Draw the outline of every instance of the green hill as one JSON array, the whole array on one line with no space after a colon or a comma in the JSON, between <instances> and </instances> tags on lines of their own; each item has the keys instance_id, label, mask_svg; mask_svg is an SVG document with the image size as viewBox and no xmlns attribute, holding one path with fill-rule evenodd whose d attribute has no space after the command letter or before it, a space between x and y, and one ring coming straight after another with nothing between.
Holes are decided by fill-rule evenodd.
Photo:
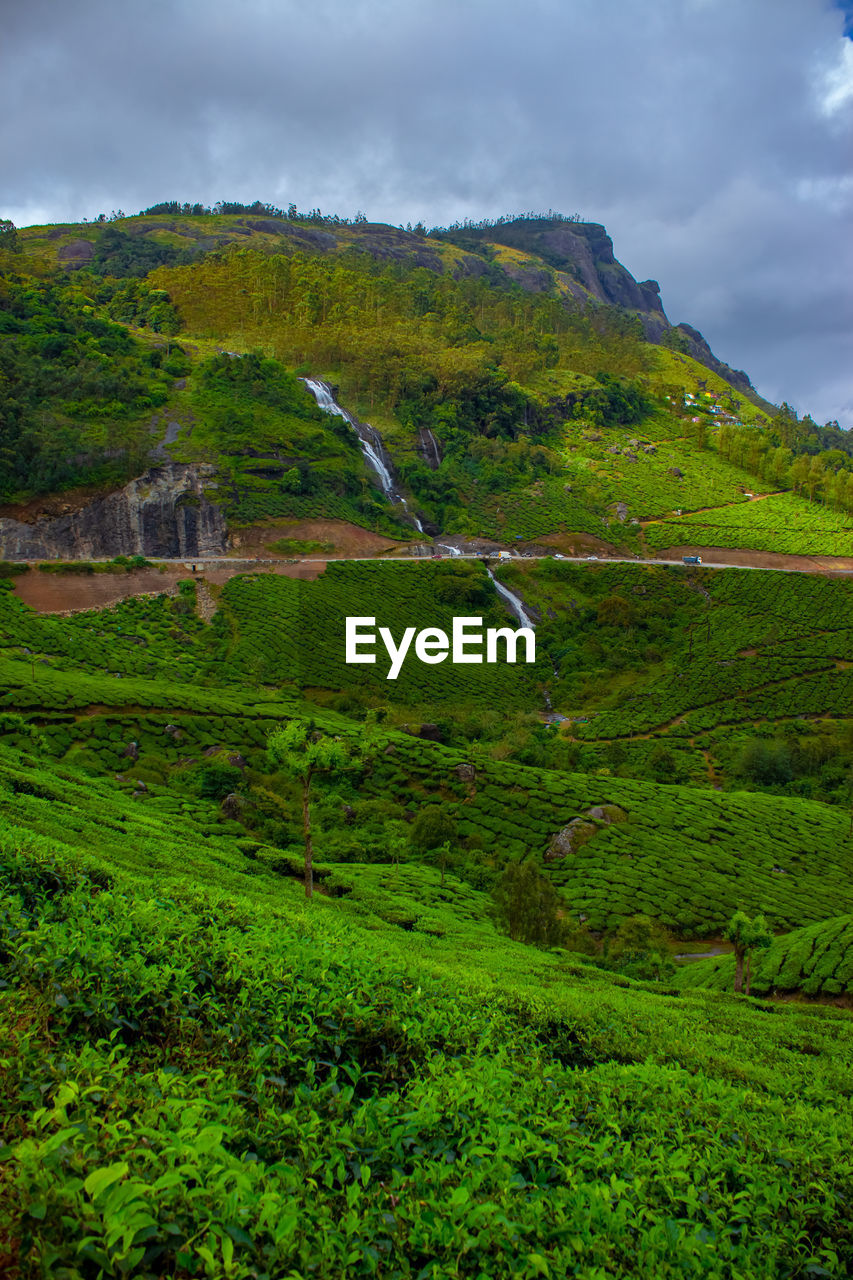
<instances>
[{"instance_id":1,"label":"green hill","mask_svg":"<svg viewBox=\"0 0 853 1280\"><path fill-rule=\"evenodd\" d=\"M425 232L231 205L235 212L203 213L169 203L143 216L104 223L22 229L0 260L0 349L9 409L0 468L0 548L9 558L31 558L19 524L53 511L49 496L72 489L77 506L152 465L170 461L213 468L202 477L208 498L222 508L231 540L249 524L332 518L410 540L412 514L386 500L343 420L321 415L293 374L330 379L344 407L380 431L402 494L428 531L498 540L591 539L644 555L674 545L850 556L853 473L847 435L761 401L745 377L715 359L694 329L668 323L654 282L637 283L616 259L604 228L552 215ZM79 554L65 526L52 530L57 556ZM125 546L117 533L111 553L163 553L158 545ZM783 494L753 505L744 496L754 490Z\"/></svg>"},{"instance_id":2,"label":"green hill","mask_svg":"<svg viewBox=\"0 0 853 1280\"><path fill-rule=\"evenodd\" d=\"M408 230L257 206L164 204L136 218L7 232L0 266L0 846L0 1274L14 1280L185 1279L582 1277L586 1280L848 1276L853 1270L850 941L853 930L853 589L848 576L642 563L665 550L716 547L755 562L770 553L850 556L851 452L844 434L769 405L687 325L669 325L654 281L635 282L601 226L555 215ZM373 666L346 662L346 618L374 618L394 639L462 617L513 629L521 606L535 629L535 662L428 663L410 651L393 681L382 651ZM693 949L716 950L735 912L766 916L775 941L752 959L752 997L734 996L732 956L675 964ZM321 412L301 378L325 379L394 472L384 487L346 418ZM431 542L446 553L467 541L480 558L433 560ZM532 558L487 558L501 544L537 552ZM306 896L304 862L311 853L315 893Z\"/></svg>"},{"instance_id":3,"label":"green hill","mask_svg":"<svg viewBox=\"0 0 853 1280\"><path fill-rule=\"evenodd\" d=\"M731 997L618 981L561 953L545 954L499 937L483 918L480 896L433 871L376 869L350 877L351 897L318 899L306 913L295 887L252 863L242 872L219 840L193 837L180 816L161 823L125 813L112 831L102 787L86 791L107 842L82 854L56 836L31 837L6 826L0 842L4 902L0 1004L4 1037L4 1268L21 1276L111 1274L356 1274L533 1276L565 1273L618 1275L847 1274L852 1260L848 1211L851 1043L847 1014L735 1003Z\"/></svg>"},{"instance_id":4,"label":"green hill","mask_svg":"<svg viewBox=\"0 0 853 1280\"><path fill-rule=\"evenodd\" d=\"M853 990L853 918L849 914L831 917L782 935L765 951L756 955L753 964L752 990L755 995L800 994L810 997L849 996ZM734 976L734 961L729 957L721 957L686 966L680 978L680 984L686 988L699 987L718 990L731 989Z\"/></svg>"}]
</instances>

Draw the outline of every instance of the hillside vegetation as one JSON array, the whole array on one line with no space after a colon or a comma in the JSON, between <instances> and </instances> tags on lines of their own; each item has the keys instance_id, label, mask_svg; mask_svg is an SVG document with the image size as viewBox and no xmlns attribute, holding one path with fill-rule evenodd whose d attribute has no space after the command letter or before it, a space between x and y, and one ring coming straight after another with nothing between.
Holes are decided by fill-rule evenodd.
<instances>
[{"instance_id":1,"label":"hillside vegetation","mask_svg":"<svg viewBox=\"0 0 853 1280\"><path fill-rule=\"evenodd\" d=\"M758 995L796 992L815 997L844 997L853 993L853 918L849 914L829 918L782 935L756 959L752 979L752 990ZM689 967L682 976L682 986L724 990L731 986L734 964L729 956L700 961Z\"/></svg>"},{"instance_id":2,"label":"hillside vegetation","mask_svg":"<svg viewBox=\"0 0 853 1280\"><path fill-rule=\"evenodd\" d=\"M2 253L0 309L10 405L6 462L0 456L0 496L22 500L79 484L114 483L158 459L213 463L230 528L289 519L337 518L408 539L413 520L386 501L341 419L320 419L292 374L330 378L344 406L379 429L408 500L429 532L528 542L551 535L597 539L641 555L677 544L850 555L853 467L847 434L766 404L744 378L716 360L688 327L669 326L653 281L638 285L617 261L604 228L552 215L425 232L256 206L220 205L214 213L169 202L139 217L76 226L25 229ZM38 360L91 372L64 395ZM783 496L747 506L744 494L755 489Z\"/></svg>"},{"instance_id":3,"label":"hillside vegetation","mask_svg":"<svg viewBox=\"0 0 853 1280\"><path fill-rule=\"evenodd\" d=\"M137 475L154 530L174 519L162 476L192 474L179 502L218 505L239 564L189 550L159 571L144 548L0 566L0 1270L12 1280L520 1279L793 1280L853 1273L853 826L853 589L849 577L642 563L672 546L850 556L851 456L845 434L769 405L688 326L669 325L654 281L637 282L615 259L604 227L554 215L408 231L263 205L166 203L134 218L4 232L0 254L0 531L61 523ZM345 619L372 618L394 638L463 618L514 630L521 607L535 629L535 661L429 664L410 651L394 680L381 644L374 665L346 662ZM339 404L380 431L396 487L382 486L346 419L320 411L303 378L327 379ZM487 559L498 544L539 550L537 558ZM332 554L342 538L352 559L282 564ZM467 540L481 559L449 555ZM751 995L735 994L745 961Z\"/></svg>"}]
</instances>

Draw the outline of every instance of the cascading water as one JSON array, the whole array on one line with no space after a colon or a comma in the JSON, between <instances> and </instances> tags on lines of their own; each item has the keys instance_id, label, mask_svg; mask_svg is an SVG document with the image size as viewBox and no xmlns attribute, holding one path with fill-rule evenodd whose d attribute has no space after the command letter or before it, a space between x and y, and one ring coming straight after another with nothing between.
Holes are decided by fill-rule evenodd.
<instances>
[{"instance_id":1,"label":"cascading water","mask_svg":"<svg viewBox=\"0 0 853 1280\"><path fill-rule=\"evenodd\" d=\"M343 418L357 435L365 459L378 478L383 493L392 503L400 504L405 508L418 531L423 533L423 526L416 515L408 511L408 504L394 483L390 459L379 434L373 427L360 421L340 406L335 400L329 385L318 379L303 378L302 380L314 397L319 408L324 412Z\"/></svg>"},{"instance_id":2,"label":"cascading water","mask_svg":"<svg viewBox=\"0 0 853 1280\"><path fill-rule=\"evenodd\" d=\"M521 599L509 590L497 580L491 569L487 566L487 573L494 584L499 594L509 605L516 619L525 627L535 628L535 624L525 609Z\"/></svg>"}]
</instances>

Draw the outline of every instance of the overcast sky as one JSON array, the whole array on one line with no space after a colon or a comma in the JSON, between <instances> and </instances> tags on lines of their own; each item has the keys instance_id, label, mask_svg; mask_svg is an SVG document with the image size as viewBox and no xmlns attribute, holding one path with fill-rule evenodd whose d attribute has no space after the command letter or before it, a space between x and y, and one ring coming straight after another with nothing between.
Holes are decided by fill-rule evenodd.
<instances>
[{"instance_id":1,"label":"overcast sky","mask_svg":"<svg viewBox=\"0 0 853 1280\"><path fill-rule=\"evenodd\" d=\"M766 397L853 427L853 39L853 0L383 0L152 0L133 5L112 0L31 0L4 10L0 62L0 212L22 226L140 209L160 200L259 199L400 224L423 219L428 225L549 207L607 225L617 256L638 279L658 278L668 317L700 328L719 357L746 371Z\"/></svg>"}]
</instances>

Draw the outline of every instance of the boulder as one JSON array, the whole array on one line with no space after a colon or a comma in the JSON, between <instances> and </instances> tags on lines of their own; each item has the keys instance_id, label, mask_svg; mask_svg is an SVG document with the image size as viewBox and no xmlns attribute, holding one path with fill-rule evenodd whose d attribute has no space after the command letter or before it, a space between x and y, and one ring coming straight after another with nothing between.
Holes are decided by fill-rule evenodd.
<instances>
[{"instance_id":1,"label":"boulder","mask_svg":"<svg viewBox=\"0 0 853 1280\"><path fill-rule=\"evenodd\" d=\"M241 816L244 805L244 800L238 793L232 792L225 796L221 803L220 807L221 811L226 818L239 820Z\"/></svg>"},{"instance_id":2,"label":"boulder","mask_svg":"<svg viewBox=\"0 0 853 1280\"><path fill-rule=\"evenodd\" d=\"M628 820L628 815L626 811L619 806L612 804L605 804L590 808L587 812L587 817L595 821L605 825L609 825L613 823L624 822Z\"/></svg>"},{"instance_id":3,"label":"boulder","mask_svg":"<svg viewBox=\"0 0 853 1280\"><path fill-rule=\"evenodd\" d=\"M553 838L545 857L549 861L558 860L573 854L595 836L598 830L598 826L584 818L578 817L570 822L559 832Z\"/></svg>"}]
</instances>

